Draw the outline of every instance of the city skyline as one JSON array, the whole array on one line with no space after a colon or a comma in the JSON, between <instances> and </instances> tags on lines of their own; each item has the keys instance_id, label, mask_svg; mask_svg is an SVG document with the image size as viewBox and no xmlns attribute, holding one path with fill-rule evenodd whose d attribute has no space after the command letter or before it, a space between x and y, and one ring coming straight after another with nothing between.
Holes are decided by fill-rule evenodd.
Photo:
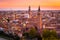
<instances>
[{"instance_id":1,"label":"city skyline","mask_svg":"<svg viewBox=\"0 0 60 40\"><path fill-rule=\"evenodd\" d=\"M29 4L31 7L31 9L37 9L39 5L41 8L42 9L48 10L46 9L51 10L60 10L60 0L0 0L0 9L28 9Z\"/></svg>"}]
</instances>

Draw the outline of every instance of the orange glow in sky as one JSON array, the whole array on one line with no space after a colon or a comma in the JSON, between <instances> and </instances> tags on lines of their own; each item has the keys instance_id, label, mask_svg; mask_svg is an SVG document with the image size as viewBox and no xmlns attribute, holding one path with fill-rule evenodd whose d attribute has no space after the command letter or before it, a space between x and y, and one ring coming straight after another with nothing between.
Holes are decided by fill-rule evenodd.
<instances>
[{"instance_id":1,"label":"orange glow in sky","mask_svg":"<svg viewBox=\"0 0 60 40\"><path fill-rule=\"evenodd\" d=\"M7 8L19 8L23 9L28 8L29 4L32 8L38 8L39 4L41 7L41 9L60 9L60 0L0 0L0 8L4 8L2 9Z\"/></svg>"}]
</instances>

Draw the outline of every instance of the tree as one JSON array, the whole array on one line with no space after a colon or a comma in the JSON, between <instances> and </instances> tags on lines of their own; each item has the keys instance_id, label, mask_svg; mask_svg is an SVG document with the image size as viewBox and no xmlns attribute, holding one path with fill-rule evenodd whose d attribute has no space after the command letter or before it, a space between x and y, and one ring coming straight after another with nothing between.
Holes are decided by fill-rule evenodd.
<instances>
[{"instance_id":1,"label":"tree","mask_svg":"<svg viewBox=\"0 0 60 40\"><path fill-rule=\"evenodd\" d=\"M24 32L23 35L24 36L26 37L24 38L29 38L29 36L28 32Z\"/></svg>"},{"instance_id":2,"label":"tree","mask_svg":"<svg viewBox=\"0 0 60 40\"><path fill-rule=\"evenodd\" d=\"M44 29L42 35L43 39L44 38L50 37L50 31L46 29Z\"/></svg>"},{"instance_id":3,"label":"tree","mask_svg":"<svg viewBox=\"0 0 60 40\"><path fill-rule=\"evenodd\" d=\"M36 33L37 33L36 29L32 27L29 32L29 37L31 38L35 38L36 37Z\"/></svg>"},{"instance_id":4,"label":"tree","mask_svg":"<svg viewBox=\"0 0 60 40\"><path fill-rule=\"evenodd\" d=\"M42 38L39 32L33 27L31 27L29 31L30 32L25 32L24 31L23 36L25 36L25 38L30 39L32 39L30 40L37 38L35 39L42 40Z\"/></svg>"},{"instance_id":5,"label":"tree","mask_svg":"<svg viewBox=\"0 0 60 40\"><path fill-rule=\"evenodd\" d=\"M50 34L55 37L57 37L57 34L55 30L50 30Z\"/></svg>"},{"instance_id":6,"label":"tree","mask_svg":"<svg viewBox=\"0 0 60 40\"><path fill-rule=\"evenodd\" d=\"M57 34L55 30L52 30L44 29L42 35L43 39L46 40L57 40Z\"/></svg>"}]
</instances>

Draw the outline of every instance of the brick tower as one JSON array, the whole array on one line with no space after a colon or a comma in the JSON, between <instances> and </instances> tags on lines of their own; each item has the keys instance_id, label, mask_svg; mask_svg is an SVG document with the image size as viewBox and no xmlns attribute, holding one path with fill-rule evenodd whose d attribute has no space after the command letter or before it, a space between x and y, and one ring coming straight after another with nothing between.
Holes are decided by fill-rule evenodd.
<instances>
[{"instance_id":1,"label":"brick tower","mask_svg":"<svg viewBox=\"0 0 60 40\"><path fill-rule=\"evenodd\" d=\"M39 20L38 24L40 29L40 32L42 32L42 16L40 8L40 5L38 8L38 14L37 15Z\"/></svg>"},{"instance_id":2,"label":"brick tower","mask_svg":"<svg viewBox=\"0 0 60 40\"><path fill-rule=\"evenodd\" d=\"M31 7L30 5L28 10L29 16L30 19L32 16Z\"/></svg>"}]
</instances>

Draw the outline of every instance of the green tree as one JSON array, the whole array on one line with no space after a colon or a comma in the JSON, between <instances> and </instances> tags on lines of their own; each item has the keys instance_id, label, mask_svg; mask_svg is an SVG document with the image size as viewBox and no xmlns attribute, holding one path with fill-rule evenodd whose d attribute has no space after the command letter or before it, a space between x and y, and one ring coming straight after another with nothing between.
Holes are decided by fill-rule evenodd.
<instances>
[{"instance_id":1,"label":"green tree","mask_svg":"<svg viewBox=\"0 0 60 40\"><path fill-rule=\"evenodd\" d=\"M40 33L38 33L38 31L33 27L31 27L29 31L30 32L25 32L22 34L26 37L24 38L30 38L32 40L32 39L37 38L38 40L42 40Z\"/></svg>"},{"instance_id":2,"label":"green tree","mask_svg":"<svg viewBox=\"0 0 60 40\"><path fill-rule=\"evenodd\" d=\"M43 39L44 38L50 37L50 31L46 29L44 29L42 35Z\"/></svg>"},{"instance_id":3,"label":"green tree","mask_svg":"<svg viewBox=\"0 0 60 40\"><path fill-rule=\"evenodd\" d=\"M29 32L29 37L31 38L35 38L37 34L37 30L36 29L32 27Z\"/></svg>"},{"instance_id":4,"label":"green tree","mask_svg":"<svg viewBox=\"0 0 60 40\"><path fill-rule=\"evenodd\" d=\"M56 31L54 30L52 30L44 29L42 35L43 39L46 40L58 40Z\"/></svg>"},{"instance_id":5,"label":"green tree","mask_svg":"<svg viewBox=\"0 0 60 40\"><path fill-rule=\"evenodd\" d=\"M25 38L29 38L29 36L28 32L24 32L23 35Z\"/></svg>"},{"instance_id":6,"label":"green tree","mask_svg":"<svg viewBox=\"0 0 60 40\"><path fill-rule=\"evenodd\" d=\"M57 34L55 30L50 30L50 36L57 37Z\"/></svg>"}]
</instances>

